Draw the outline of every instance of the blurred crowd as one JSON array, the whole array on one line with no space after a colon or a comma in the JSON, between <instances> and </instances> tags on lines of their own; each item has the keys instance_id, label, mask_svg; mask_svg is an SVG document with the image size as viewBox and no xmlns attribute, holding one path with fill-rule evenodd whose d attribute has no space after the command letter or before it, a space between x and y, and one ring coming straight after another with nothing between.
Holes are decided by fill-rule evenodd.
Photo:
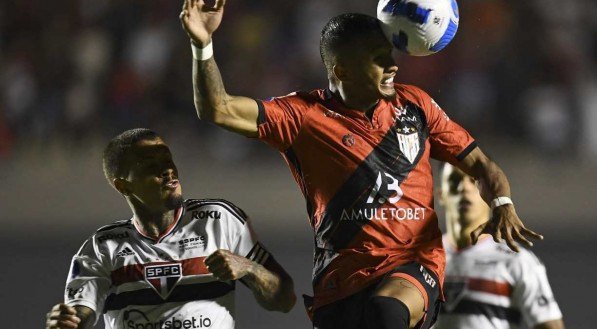
<instances>
[{"instance_id":1,"label":"blurred crowd","mask_svg":"<svg viewBox=\"0 0 597 329\"><path fill-rule=\"evenodd\" d=\"M15 152L32 144L63 143L75 149L91 139L106 139L127 128L142 126L153 128L166 135L183 131L201 137L206 128L198 124L194 114L191 84L191 54L188 38L181 28L178 18L182 2L170 0L143 1L139 0L62 0L56 1L21 0L0 2L0 158L10 158ZM437 55L420 58L397 54L400 72L396 81L422 86L451 116L475 134L535 148L548 157L575 156L597 159L597 42L597 2L590 0L529 0L460 0L460 28L454 42ZM292 91L325 87L327 83L318 48L320 30L330 17L343 12L355 11L375 15L376 0L315 0L293 1L259 0L228 0L223 23L214 38L215 53L229 93L260 98L287 94Z\"/></svg>"}]
</instances>

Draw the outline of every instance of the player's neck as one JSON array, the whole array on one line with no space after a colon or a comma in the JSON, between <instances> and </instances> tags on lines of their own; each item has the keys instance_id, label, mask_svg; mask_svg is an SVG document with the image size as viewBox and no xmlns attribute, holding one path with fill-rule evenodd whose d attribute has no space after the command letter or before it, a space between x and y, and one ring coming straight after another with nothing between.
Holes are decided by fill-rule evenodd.
<instances>
[{"instance_id":1,"label":"player's neck","mask_svg":"<svg viewBox=\"0 0 597 329\"><path fill-rule=\"evenodd\" d=\"M144 235L155 239L165 232L176 219L177 210L175 209L162 212L153 212L137 207L132 207L134 215L133 219L137 227L141 230Z\"/></svg>"},{"instance_id":2,"label":"player's neck","mask_svg":"<svg viewBox=\"0 0 597 329\"><path fill-rule=\"evenodd\" d=\"M479 220L478 222L470 223L466 225L462 225L458 223L453 226L449 233L449 235L455 245L460 249L466 248L472 245L471 233L484 222Z\"/></svg>"},{"instance_id":3,"label":"player's neck","mask_svg":"<svg viewBox=\"0 0 597 329\"><path fill-rule=\"evenodd\" d=\"M344 106L350 109L366 112L374 108L378 103L380 99L375 99L365 98L359 97L346 92L345 88L340 88L336 85L330 82L329 88L332 93L336 99L342 102Z\"/></svg>"},{"instance_id":4,"label":"player's neck","mask_svg":"<svg viewBox=\"0 0 597 329\"><path fill-rule=\"evenodd\" d=\"M470 237L470 232L472 232L472 228L469 232L464 230L458 231L457 230L455 234L453 234L452 239L456 246L460 249L466 248L472 245L472 240Z\"/></svg>"},{"instance_id":5,"label":"player's neck","mask_svg":"<svg viewBox=\"0 0 597 329\"><path fill-rule=\"evenodd\" d=\"M463 249L468 247L472 245L472 239L470 238L470 234L474 229L473 225L462 225L456 218L452 218L448 215L447 227L448 235L453 244L459 249Z\"/></svg>"}]
</instances>

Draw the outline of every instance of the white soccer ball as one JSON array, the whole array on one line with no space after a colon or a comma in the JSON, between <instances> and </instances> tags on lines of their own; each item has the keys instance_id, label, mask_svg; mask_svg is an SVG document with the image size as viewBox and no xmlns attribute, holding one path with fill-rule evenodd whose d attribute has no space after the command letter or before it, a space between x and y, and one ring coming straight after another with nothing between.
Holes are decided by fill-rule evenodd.
<instances>
[{"instance_id":1,"label":"white soccer ball","mask_svg":"<svg viewBox=\"0 0 597 329\"><path fill-rule=\"evenodd\" d=\"M382 28L386 36L396 48L413 56L425 56L438 52L448 45L457 32L459 21L459 12L456 0L379 0L377 10L377 17L382 23Z\"/></svg>"}]
</instances>

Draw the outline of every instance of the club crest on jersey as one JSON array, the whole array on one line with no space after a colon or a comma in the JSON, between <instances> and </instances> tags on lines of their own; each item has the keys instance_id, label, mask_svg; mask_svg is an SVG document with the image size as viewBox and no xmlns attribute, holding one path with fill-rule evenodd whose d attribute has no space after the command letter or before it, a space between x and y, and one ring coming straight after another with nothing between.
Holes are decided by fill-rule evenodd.
<instances>
[{"instance_id":1,"label":"club crest on jersey","mask_svg":"<svg viewBox=\"0 0 597 329\"><path fill-rule=\"evenodd\" d=\"M182 267L180 263L174 263L172 264L151 265L145 267L144 271L145 279L163 299L167 299L170 294L182 276Z\"/></svg>"},{"instance_id":2,"label":"club crest on jersey","mask_svg":"<svg viewBox=\"0 0 597 329\"><path fill-rule=\"evenodd\" d=\"M396 128L397 132L396 134L397 136L399 147L404 156L408 159L411 164L413 164L420 150L419 140L419 136L416 129L408 126L404 126L402 127Z\"/></svg>"},{"instance_id":3,"label":"club crest on jersey","mask_svg":"<svg viewBox=\"0 0 597 329\"><path fill-rule=\"evenodd\" d=\"M354 146L355 142L355 139L353 135L351 134L347 134L343 136L342 141L345 146L350 147Z\"/></svg>"}]
</instances>

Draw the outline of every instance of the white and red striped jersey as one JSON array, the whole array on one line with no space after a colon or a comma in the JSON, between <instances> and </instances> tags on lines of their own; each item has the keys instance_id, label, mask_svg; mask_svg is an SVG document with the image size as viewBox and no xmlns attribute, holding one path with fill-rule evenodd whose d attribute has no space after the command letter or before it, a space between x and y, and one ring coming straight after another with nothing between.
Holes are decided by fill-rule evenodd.
<instances>
[{"instance_id":1,"label":"white and red striped jersey","mask_svg":"<svg viewBox=\"0 0 597 329\"><path fill-rule=\"evenodd\" d=\"M215 199L186 200L178 210L176 221L156 240L146 237L136 228L132 219L117 222L100 229L87 240L73 258L65 292L65 304L87 306L95 311L97 319L103 313L106 328L122 329L155 328L163 329L186 328L216 328L229 329L234 328L234 281L225 282L219 281L212 276L204 264L204 258L219 249L225 249L263 264L271 257L258 241L245 213L228 201Z\"/></svg>"},{"instance_id":2,"label":"white and red striped jersey","mask_svg":"<svg viewBox=\"0 0 597 329\"><path fill-rule=\"evenodd\" d=\"M474 245L460 250L444 235L444 244L447 262L444 289L446 301L433 329L457 328L462 329L510 329L532 327L541 323L562 318L560 310L555 300L547 278L545 267L531 251L522 248L518 254L512 251L503 243L495 243L492 238L485 238Z\"/></svg>"}]
</instances>

